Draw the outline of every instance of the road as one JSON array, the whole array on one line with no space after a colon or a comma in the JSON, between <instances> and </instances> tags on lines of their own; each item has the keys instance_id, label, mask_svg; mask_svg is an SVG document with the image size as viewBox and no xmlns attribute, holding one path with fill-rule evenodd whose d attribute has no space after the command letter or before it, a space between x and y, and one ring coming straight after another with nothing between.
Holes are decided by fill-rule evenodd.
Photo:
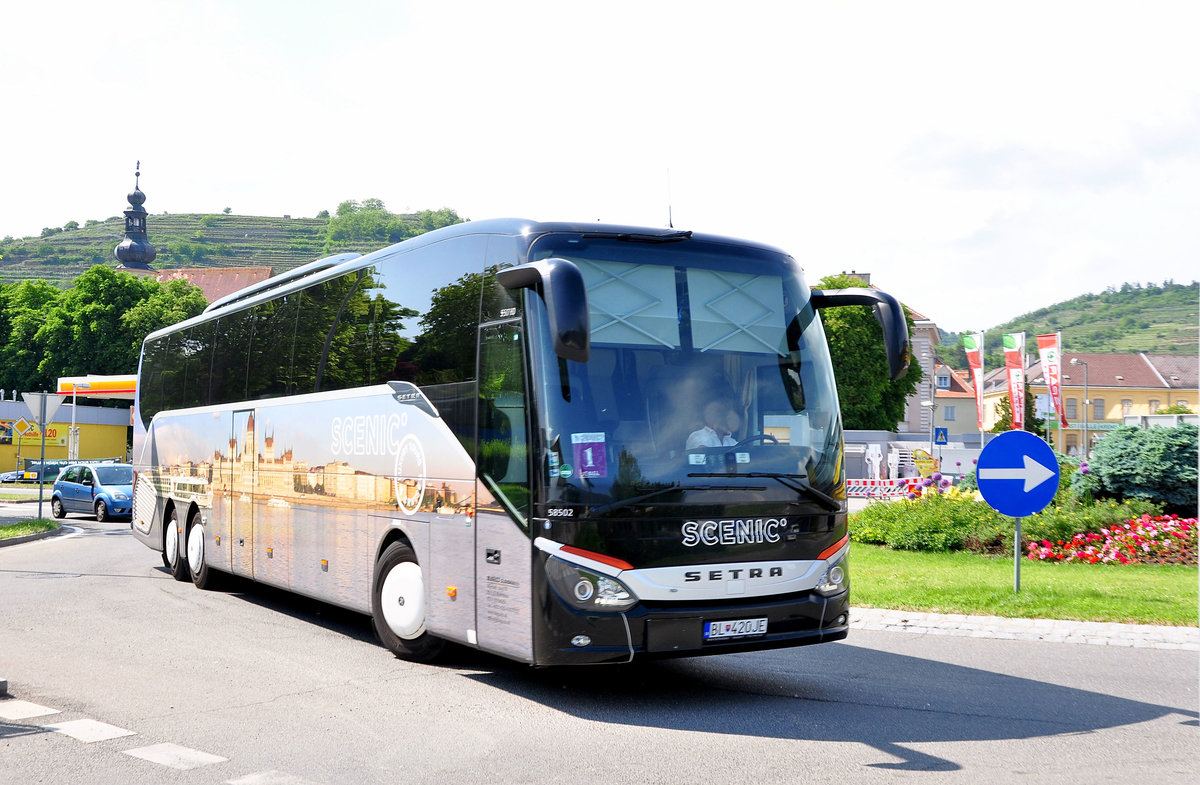
<instances>
[{"instance_id":1,"label":"road","mask_svg":"<svg viewBox=\"0 0 1200 785\"><path fill-rule=\"evenodd\" d=\"M0 677L7 678L10 697L0 701L0 783L391 783L713 783L890 782L899 776L930 782L1194 783L1200 744L1197 722L1198 652L854 630L849 641L791 650L649 663L632 667L538 670L464 650L437 666L402 663L374 642L367 618L241 581L207 593L171 579L156 555L132 539L126 523L102 524L71 516L78 533L0 549Z\"/></svg>"}]
</instances>

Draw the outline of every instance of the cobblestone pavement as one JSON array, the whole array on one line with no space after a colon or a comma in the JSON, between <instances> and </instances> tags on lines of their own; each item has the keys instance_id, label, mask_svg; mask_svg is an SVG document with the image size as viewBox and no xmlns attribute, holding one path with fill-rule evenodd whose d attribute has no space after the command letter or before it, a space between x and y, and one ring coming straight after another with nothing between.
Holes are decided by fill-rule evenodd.
<instances>
[{"instance_id":1,"label":"cobblestone pavement","mask_svg":"<svg viewBox=\"0 0 1200 785\"><path fill-rule=\"evenodd\" d=\"M1041 640L1049 642L1200 651L1200 628L1041 619L1023 619L955 614L943 614L855 607L851 612L851 629L884 630L920 634L1018 640Z\"/></svg>"}]
</instances>

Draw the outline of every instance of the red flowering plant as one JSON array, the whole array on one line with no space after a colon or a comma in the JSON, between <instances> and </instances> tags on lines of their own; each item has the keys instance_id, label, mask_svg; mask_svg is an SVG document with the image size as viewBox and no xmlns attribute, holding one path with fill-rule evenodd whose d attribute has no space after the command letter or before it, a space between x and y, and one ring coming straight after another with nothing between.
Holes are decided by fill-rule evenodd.
<instances>
[{"instance_id":1,"label":"red flowering plant","mask_svg":"<svg viewBox=\"0 0 1200 785\"><path fill-rule=\"evenodd\" d=\"M1101 529L1099 533L1078 533L1068 540L1051 541L1047 540L1029 542L1027 549L1027 556L1030 560L1117 564L1174 564L1197 565L1197 518L1180 518L1175 515L1155 516L1143 515L1124 523Z\"/></svg>"}]
</instances>

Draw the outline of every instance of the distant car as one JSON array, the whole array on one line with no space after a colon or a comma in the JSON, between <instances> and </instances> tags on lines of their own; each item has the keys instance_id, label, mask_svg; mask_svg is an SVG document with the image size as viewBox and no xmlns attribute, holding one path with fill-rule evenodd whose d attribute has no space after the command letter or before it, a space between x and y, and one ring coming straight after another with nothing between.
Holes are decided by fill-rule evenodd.
<instances>
[{"instance_id":1,"label":"distant car","mask_svg":"<svg viewBox=\"0 0 1200 785\"><path fill-rule=\"evenodd\" d=\"M65 467L53 487L51 501L52 514L57 518L62 518L68 513L82 513L94 515L96 520L102 522L117 518L132 518L132 466L128 464L72 464Z\"/></svg>"},{"instance_id":2,"label":"distant car","mask_svg":"<svg viewBox=\"0 0 1200 785\"><path fill-rule=\"evenodd\" d=\"M0 483L14 483L20 480L23 473L18 470L16 471L11 471L0 474Z\"/></svg>"},{"instance_id":3,"label":"distant car","mask_svg":"<svg viewBox=\"0 0 1200 785\"><path fill-rule=\"evenodd\" d=\"M59 475L63 465L59 464L36 464L28 467L22 472L19 481L23 483L40 483L44 484L54 482Z\"/></svg>"}]
</instances>

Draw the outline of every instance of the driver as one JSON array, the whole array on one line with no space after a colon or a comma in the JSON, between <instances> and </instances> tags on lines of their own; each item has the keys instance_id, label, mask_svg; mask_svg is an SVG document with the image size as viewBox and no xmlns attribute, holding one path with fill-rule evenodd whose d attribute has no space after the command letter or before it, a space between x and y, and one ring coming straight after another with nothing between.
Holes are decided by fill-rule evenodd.
<instances>
[{"instance_id":1,"label":"driver","mask_svg":"<svg viewBox=\"0 0 1200 785\"><path fill-rule=\"evenodd\" d=\"M703 448L737 445L737 441L732 434L740 425L740 417L725 400L714 400L706 404L703 411L704 426L690 434L686 441L686 450L695 450Z\"/></svg>"}]
</instances>

